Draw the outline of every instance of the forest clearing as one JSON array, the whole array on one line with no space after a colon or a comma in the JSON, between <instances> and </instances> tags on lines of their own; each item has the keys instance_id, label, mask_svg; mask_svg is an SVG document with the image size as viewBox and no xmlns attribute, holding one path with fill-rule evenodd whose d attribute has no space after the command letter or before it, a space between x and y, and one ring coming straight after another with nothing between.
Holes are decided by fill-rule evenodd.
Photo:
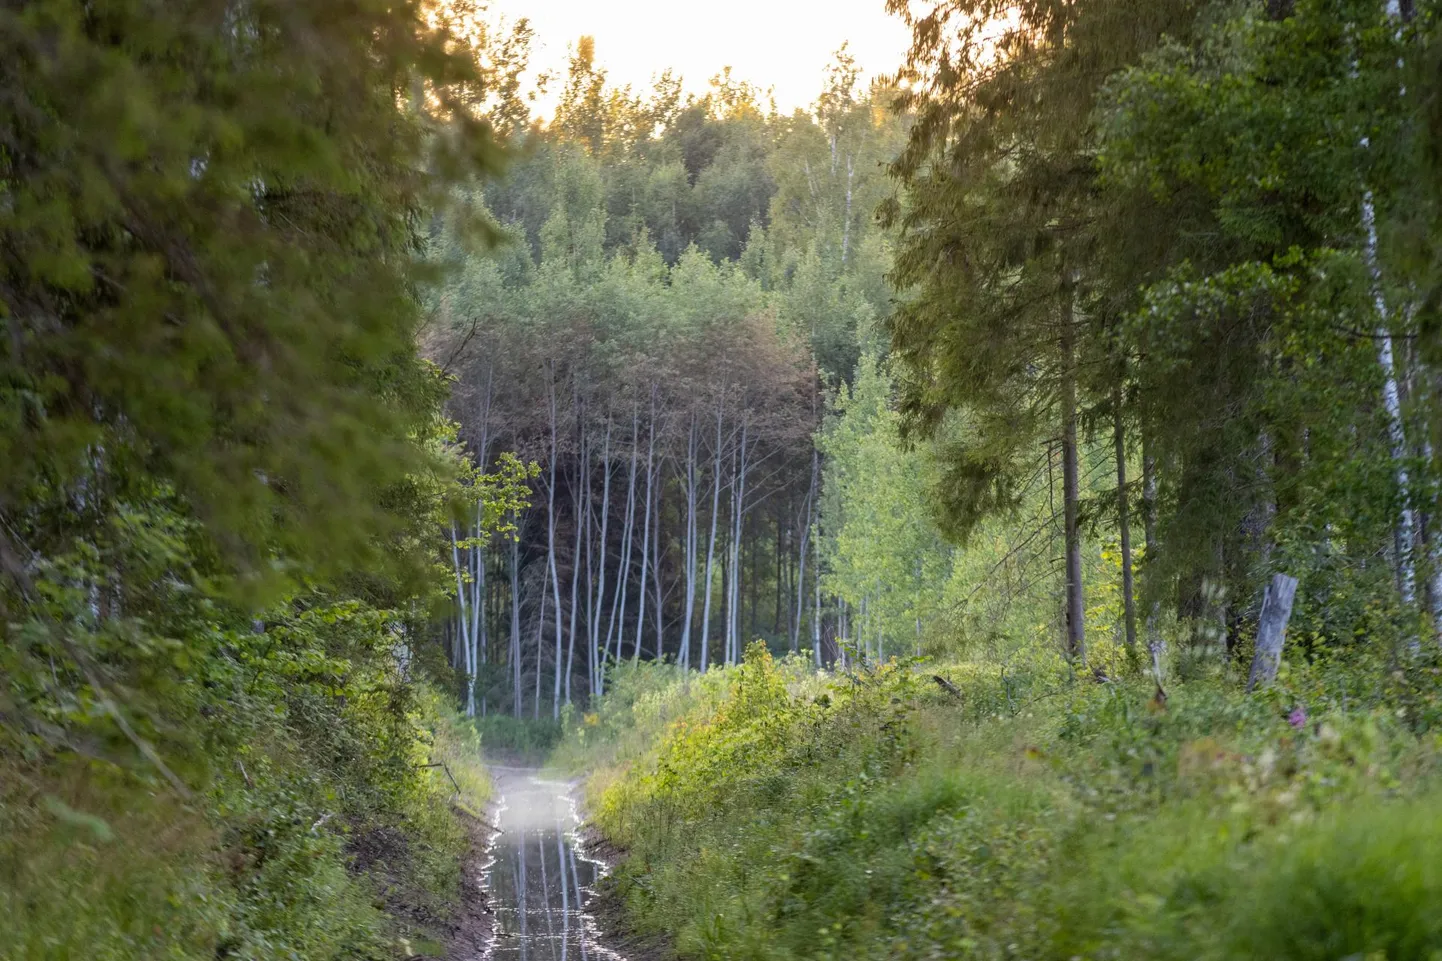
<instances>
[{"instance_id":1,"label":"forest clearing","mask_svg":"<svg viewBox=\"0 0 1442 961\"><path fill-rule=\"evenodd\" d=\"M0 961L379 961L398 958L815 961L964 958L1438 961L1442 956L1442 358L1442 9L1416 0L773 0L677 17L644 0L0 0Z\"/></svg>"}]
</instances>

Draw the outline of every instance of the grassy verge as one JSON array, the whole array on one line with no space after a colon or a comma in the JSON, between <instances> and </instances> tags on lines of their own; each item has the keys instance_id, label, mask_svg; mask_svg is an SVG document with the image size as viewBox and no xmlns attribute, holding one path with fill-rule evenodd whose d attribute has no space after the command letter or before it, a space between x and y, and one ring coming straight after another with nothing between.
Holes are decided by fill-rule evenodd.
<instances>
[{"instance_id":1,"label":"grassy verge","mask_svg":"<svg viewBox=\"0 0 1442 961\"><path fill-rule=\"evenodd\" d=\"M907 667L827 680L754 647L743 667L683 681L666 668L623 671L601 708L574 727L557 756L562 763L599 765L589 787L593 818L629 855L616 881L638 928L670 932L684 957L745 959L968 958L1436 958L1442 954L1442 796L1436 787L1439 752L1436 670L1418 669L1412 680L1366 668L1318 668L1292 674L1266 695L1246 698L1220 678L1177 684L1163 707L1142 684L1077 682L1046 669L1021 677L970 665L946 670L959 698Z\"/></svg>"},{"instance_id":2,"label":"grassy verge","mask_svg":"<svg viewBox=\"0 0 1442 961\"><path fill-rule=\"evenodd\" d=\"M468 838L453 807L481 810L488 793L476 733L425 688L407 688L415 698L386 730L366 729L364 693L314 702L293 690L284 716L243 715L248 725L243 741L220 729L209 732L219 760L204 790L184 801L126 767L79 755L30 759L15 753L0 756L0 959L84 959L91 961L153 959L375 959L442 954L460 884L459 869ZM391 739L389 752L368 754L366 762L342 749L349 738L361 753L375 748L380 737ZM324 738L304 720L310 710L339 727Z\"/></svg>"}]
</instances>

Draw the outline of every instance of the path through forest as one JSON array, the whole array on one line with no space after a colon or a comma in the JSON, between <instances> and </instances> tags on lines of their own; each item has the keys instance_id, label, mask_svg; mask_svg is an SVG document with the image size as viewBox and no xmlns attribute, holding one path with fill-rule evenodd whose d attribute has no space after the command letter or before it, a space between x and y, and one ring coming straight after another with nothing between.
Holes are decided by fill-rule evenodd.
<instances>
[{"instance_id":1,"label":"path through forest","mask_svg":"<svg viewBox=\"0 0 1442 961\"><path fill-rule=\"evenodd\" d=\"M493 937L483 956L484 961L623 961L622 955L602 945L594 919L586 912L595 880L605 872L605 864L585 854L577 834L580 823L573 786L565 782L547 779L533 769L493 766L498 809L497 826L484 884L494 915Z\"/></svg>"}]
</instances>

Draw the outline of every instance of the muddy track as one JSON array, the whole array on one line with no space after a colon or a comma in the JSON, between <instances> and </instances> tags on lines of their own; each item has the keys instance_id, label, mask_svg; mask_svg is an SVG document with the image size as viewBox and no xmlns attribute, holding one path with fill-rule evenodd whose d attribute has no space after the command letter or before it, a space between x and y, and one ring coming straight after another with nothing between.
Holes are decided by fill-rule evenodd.
<instances>
[{"instance_id":1,"label":"muddy track","mask_svg":"<svg viewBox=\"0 0 1442 961\"><path fill-rule=\"evenodd\" d=\"M461 961L628 961L603 934L594 912L598 901L596 883L609 872L609 863L595 855L582 837L575 784L543 777L536 769L491 766L497 792L486 824L477 823L465 879L466 917L450 957Z\"/></svg>"}]
</instances>

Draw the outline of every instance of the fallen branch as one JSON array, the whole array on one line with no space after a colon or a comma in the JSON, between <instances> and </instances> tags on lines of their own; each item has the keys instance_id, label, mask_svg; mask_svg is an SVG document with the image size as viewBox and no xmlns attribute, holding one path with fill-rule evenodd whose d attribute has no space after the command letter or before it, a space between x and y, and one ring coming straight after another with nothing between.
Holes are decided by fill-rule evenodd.
<instances>
[{"instance_id":1,"label":"fallen branch","mask_svg":"<svg viewBox=\"0 0 1442 961\"><path fill-rule=\"evenodd\" d=\"M932 678L944 691L959 700L964 699L961 691L951 682L940 675L933 675Z\"/></svg>"}]
</instances>

